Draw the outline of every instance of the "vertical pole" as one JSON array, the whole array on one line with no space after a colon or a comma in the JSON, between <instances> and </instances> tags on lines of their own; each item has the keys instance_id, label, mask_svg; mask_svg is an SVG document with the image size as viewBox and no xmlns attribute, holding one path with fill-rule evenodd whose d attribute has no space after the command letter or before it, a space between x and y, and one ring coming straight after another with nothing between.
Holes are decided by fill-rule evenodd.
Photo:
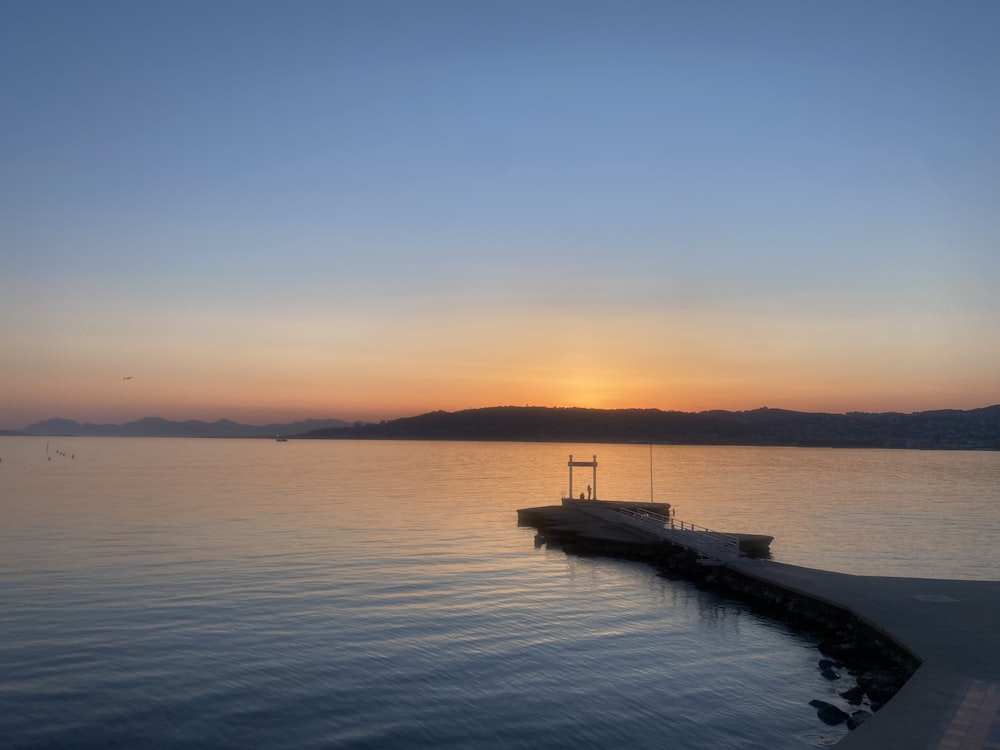
<instances>
[{"instance_id":1,"label":"vertical pole","mask_svg":"<svg viewBox=\"0 0 1000 750\"><path fill-rule=\"evenodd\" d=\"M597 483L596 479L597 473L597 463L596 454L592 456L593 464L593 499L597 501Z\"/></svg>"},{"instance_id":2,"label":"vertical pole","mask_svg":"<svg viewBox=\"0 0 1000 750\"><path fill-rule=\"evenodd\" d=\"M650 470L650 502L654 504L653 479L653 457L652 442L649 446Z\"/></svg>"},{"instance_id":3,"label":"vertical pole","mask_svg":"<svg viewBox=\"0 0 1000 750\"><path fill-rule=\"evenodd\" d=\"M573 474L573 457L571 453L569 456L569 498L574 499L572 482Z\"/></svg>"}]
</instances>

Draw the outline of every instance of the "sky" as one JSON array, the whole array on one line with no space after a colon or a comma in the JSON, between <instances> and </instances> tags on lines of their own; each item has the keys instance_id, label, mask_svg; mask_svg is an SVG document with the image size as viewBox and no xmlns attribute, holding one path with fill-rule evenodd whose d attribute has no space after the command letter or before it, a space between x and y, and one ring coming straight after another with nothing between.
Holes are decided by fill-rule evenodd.
<instances>
[{"instance_id":1,"label":"sky","mask_svg":"<svg viewBox=\"0 0 1000 750\"><path fill-rule=\"evenodd\" d=\"M778 408L826 412L967 409L1000 401L1000 2L910 0L635 2L297 0L121 1L0 0L0 428L17 429L53 416L102 423L152 416L261 423L315 417L373 420L497 404L683 410Z\"/></svg>"}]
</instances>

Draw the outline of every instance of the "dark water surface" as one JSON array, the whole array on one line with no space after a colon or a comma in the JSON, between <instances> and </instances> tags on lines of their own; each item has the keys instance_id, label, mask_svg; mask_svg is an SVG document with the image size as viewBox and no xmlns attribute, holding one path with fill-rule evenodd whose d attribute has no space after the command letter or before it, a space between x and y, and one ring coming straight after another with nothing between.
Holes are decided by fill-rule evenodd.
<instances>
[{"instance_id":1,"label":"dark water surface","mask_svg":"<svg viewBox=\"0 0 1000 750\"><path fill-rule=\"evenodd\" d=\"M820 677L814 644L775 622L682 582L664 580L643 564L577 557L533 545L534 530L516 527L516 508L556 503L567 482L566 454L598 455L602 497L645 500L651 491L649 446L387 442L331 442L62 438L46 439L0 437L0 747L305 748L799 748L829 745L845 731L820 725L808 700L833 699L840 688ZM676 504L678 516L724 530L774 533L777 560L857 573L974 578L998 578L1000 454L657 446L653 451L653 495Z\"/></svg>"}]
</instances>

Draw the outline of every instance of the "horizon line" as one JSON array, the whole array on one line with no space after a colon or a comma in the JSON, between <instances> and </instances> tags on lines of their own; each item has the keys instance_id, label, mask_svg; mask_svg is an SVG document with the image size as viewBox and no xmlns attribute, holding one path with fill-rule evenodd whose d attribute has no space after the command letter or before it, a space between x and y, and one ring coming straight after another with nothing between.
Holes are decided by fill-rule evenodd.
<instances>
[{"instance_id":1,"label":"horizon line","mask_svg":"<svg viewBox=\"0 0 1000 750\"><path fill-rule=\"evenodd\" d=\"M792 409L763 405L749 409L726 409L716 408L693 411L655 407L616 407L612 408L577 406L558 406L501 404L479 407L468 407L460 409L434 409L383 419L347 419L340 417L309 417L298 419L272 420L264 423L242 422L225 416L212 420L201 418L172 419L155 415L147 415L119 422L105 422L81 421L68 417L51 417L39 420L20 428L0 428L5 431L20 432L47 422L58 421L72 422L78 425L113 426L118 427L146 420L160 420L173 423L198 422L211 425L226 422L249 427L259 427L315 421L340 421L351 427L360 424L377 424L442 412L449 413L495 409L521 409L582 410L612 412L619 411L658 411L666 413L701 414L714 412L731 413L745 413L764 410L783 411L804 414L842 415L857 414L899 414L908 415L947 411L965 412L998 407L1000 402L966 409L949 407L908 411L889 410L881 411L857 410L835 411L823 411Z\"/></svg>"}]
</instances>

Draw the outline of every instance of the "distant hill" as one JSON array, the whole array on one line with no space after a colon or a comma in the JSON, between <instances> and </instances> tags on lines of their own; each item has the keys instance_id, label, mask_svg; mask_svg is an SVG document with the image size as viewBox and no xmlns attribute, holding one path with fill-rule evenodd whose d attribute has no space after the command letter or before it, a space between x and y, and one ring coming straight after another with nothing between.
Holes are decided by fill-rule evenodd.
<instances>
[{"instance_id":1,"label":"distant hill","mask_svg":"<svg viewBox=\"0 0 1000 750\"><path fill-rule=\"evenodd\" d=\"M851 412L846 414L813 413L764 408L744 412L712 411L694 413L648 409L603 410L576 408L520 407L496 407L450 412L440 411L378 423L319 429L295 437L317 439L397 439L584 442L788 446L913 448L926 449L1000 450L1000 404L980 409L928 411L908 414Z\"/></svg>"},{"instance_id":2,"label":"distant hill","mask_svg":"<svg viewBox=\"0 0 1000 750\"><path fill-rule=\"evenodd\" d=\"M23 429L19 434L41 436L71 436L142 437L213 437L220 438L243 437L247 438L294 434L318 430L345 427L349 423L338 419L313 419L294 422L258 426L237 423L229 420L219 420L211 423L194 420L180 422L154 417L147 417L120 425L87 423L81 424L76 421L56 418L43 421Z\"/></svg>"}]
</instances>

